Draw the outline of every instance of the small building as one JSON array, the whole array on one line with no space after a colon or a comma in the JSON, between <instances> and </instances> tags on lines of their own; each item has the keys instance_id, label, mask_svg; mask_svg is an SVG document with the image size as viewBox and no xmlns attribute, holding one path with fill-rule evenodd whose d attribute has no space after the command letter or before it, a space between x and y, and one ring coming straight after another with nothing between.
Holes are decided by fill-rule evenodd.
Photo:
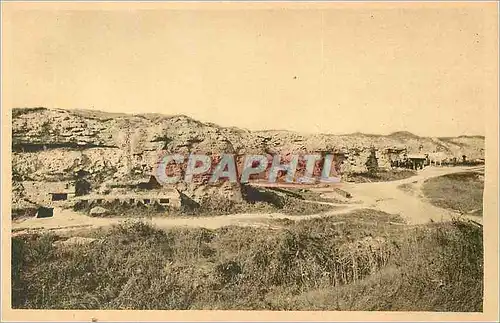
<instances>
[{"instance_id":1,"label":"small building","mask_svg":"<svg viewBox=\"0 0 500 323\"><path fill-rule=\"evenodd\" d=\"M416 154L412 155L408 155L408 157L407 157L410 163L411 168L416 170L419 169L423 169L424 166L427 165L428 158L426 155L420 154Z\"/></svg>"},{"instance_id":2,"label":"small building","mask_svg":"<svg viewBox=\"0 0 500 323\"><path fill-rule=\"evenodd\" d=\"M137 192L111 192L108 194L91 194L83 196L78 196L73 199L75 201L86 201L89 203L101 205L105 205L109 203L117 203L125 205L145 205L143 206L157 205L166 206L174 208L181 208L181 194L175 189L161 189L159 190L154 190Z\"/></svg>"},{"instance_id":3,"label":"small building","mask_svg":"<svg viewBox=\"0 0 500 323\"><path fill-rule=\"evenodd\" d=\"M22 183L24 190L25 198L31 201L36 204L41 205L48 205L65 203L68 200L72 198L75 194L74 183L67 181L59 181L55 182L49 181L23 181Z\"/></svg>"},{"instance_id":4,"label":"small building","mask_svg":"<svg viewBox=\"0 0 500 323\"><path fill-rule=\"evenodd\" d=\"M384 152L385 157L387 158L391 168L397 167L401 167L403 166L403 162L407 159L407 151L406 147L399 147L393 146L395 147L386 148Z\"/></svg>"},{"instance_id":5,"label":"small building","mask_svg":"<svg viewBox=\"0 0 500 323\"><path fill-rule=\"evenodd\" d=\"M50 202L59 202L66 201L71 198L75 196L75 186L67 182L65 183L58 183L58 185L52 185L48 187L49 189Z\"/></svg>"},{"instance_id":6,"label":"small building","mask_svg":"<svg viewBox=\"0 0 500 323\"><path fill-rule=\"evenodd\" d=\"M49 194L51 198L50 199L51 202L64 201L65 201L75 196L75 191L65 190L64 191L54 192L50 192Z\"/></svg>"}]
</instances>

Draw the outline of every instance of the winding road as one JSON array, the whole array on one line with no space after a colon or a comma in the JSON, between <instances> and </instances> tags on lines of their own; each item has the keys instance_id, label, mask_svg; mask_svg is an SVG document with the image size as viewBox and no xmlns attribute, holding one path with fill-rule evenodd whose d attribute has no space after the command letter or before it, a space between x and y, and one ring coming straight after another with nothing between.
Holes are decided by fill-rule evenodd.
<instances>
[{"instance_id":1,"label":"winding road","mask_svg":"<svg viewBox=\"0 0 500 323\"><path fill-rule=\"evenodd\" d=\"M421 192L421 185L428 179L447 174L468 171L483 171L485 167L428 167L412 177L397 181L365 183L340 183L337 187L350 193L352 197L349 203L338 203L305 201L309 203L318 203L338 206L333 210L311 215L289 215L278 213L251 213L204 217L159 217L135 219L121 217L109 218L91 217L65 209L54 209L54 216L50 218L31 218L12 221L12 227L13 235L36 231L66 231L85 228L98 228L131 221L141 221L150 223L161 228L167 228L184 226L189 227L201 227L213 229L231 225L246 226L258 226L273 227L268 220L273 219L287 219L298 220L349 213L355 210L368 208L402 216L410 224L419 224L434 221L446 221L460 214L434 206L427 201ZM312 188L313 191L321 192L324 198L333 197L334 191L327 188ZM404 184L408 187L403 191L399 186ZM482 223L482 218L478 217L474 221Z\"/></svg>"},{"instance_id":2,"label":"winding road","mask_svg":"<svg viewBox=\"0 0 500 323\"><path fill-rule=\"evenodd\" d=\"M404 218L408 223L417 224L425 223L431 221L437 221L450 220L453 216L458 216L461 214L449 210L437 207L429 203L424 196L421 190L423 183L427 180L431 178L453 173L468 171L484 171L484 167L455 167L451 168L433 167L428 167L421 171L415 176L401 180L396 181L356 184L348 183L341 188L351 193L355 199L361 201L364 208L369 208L378 210L393 214L398 214ZM473 217L476 222L482 223L482 217ZM399 187L405 184L410 190L404 190Z\"/></svg>"}]
</instances>

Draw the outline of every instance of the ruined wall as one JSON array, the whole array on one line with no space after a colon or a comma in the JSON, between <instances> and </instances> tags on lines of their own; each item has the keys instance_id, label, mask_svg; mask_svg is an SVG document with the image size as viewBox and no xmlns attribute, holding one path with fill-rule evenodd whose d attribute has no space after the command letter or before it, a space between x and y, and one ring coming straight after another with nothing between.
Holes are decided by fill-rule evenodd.
<instances>
[{"instance_id":1,"label":"ruined wall","mask_svg":"<svg viewBox=\"0 0 500 323\"><path fill-rule=\"evenodd\" d=\"M51 193L65 192L72 189L74 190L73 183L69 181L54 182L30 181L23 181L19 183L21 183L24 189L24 198L33 203L40 205L48 205L52 204L50 192Z\"/></svg>"}]
</instances>

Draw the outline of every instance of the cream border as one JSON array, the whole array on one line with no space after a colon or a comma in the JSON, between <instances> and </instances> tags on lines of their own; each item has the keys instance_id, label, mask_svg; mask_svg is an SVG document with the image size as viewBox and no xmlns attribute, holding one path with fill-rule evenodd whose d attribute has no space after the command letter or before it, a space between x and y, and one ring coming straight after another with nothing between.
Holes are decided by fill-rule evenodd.
<instances>
[{"instance_id":1,"label":"cream border","mask_svg":"<svg viewBox=\"0 0 500 323\"><path fill-rule=\"evenodd\" d=\"M4 81L10 73L8 52L2 46L2 203L2 321L89 321L93 318L103 321L280 321L419 321L489 321L498 320L498 247L498 111L498 91L495 106L488 107L486 122L486 176L484 202L485 272L484 313L443 313L409 312L283 312L257 311L97 311L15 310L10 309L10 233L11 223L9 215L11 194L11 115L9 101L9 89ZM2 42L9 38L8 31L9 23L8 14L16 10L36 9L41 10L104 10L155 9L165 8L180 10L256 10L266 8L304 9L308 8L349 7L362 5L358 3L339 3L311 2L293 3L289 2L229 3L214 2L210 3L176 2L167 3L113 2L100 3L96 2L59 3L51 2L2 2ZM464 7L481 5L497 12L497 24L496 39L498 45L498 4L494 2L422 2L418 3L412 2L372 2L361 4L365 7L381 8L407 6L434 7ZM498 61L495 62L496 70L492 72L491 79L498 90Z\"/></svg>"}]
</instances>

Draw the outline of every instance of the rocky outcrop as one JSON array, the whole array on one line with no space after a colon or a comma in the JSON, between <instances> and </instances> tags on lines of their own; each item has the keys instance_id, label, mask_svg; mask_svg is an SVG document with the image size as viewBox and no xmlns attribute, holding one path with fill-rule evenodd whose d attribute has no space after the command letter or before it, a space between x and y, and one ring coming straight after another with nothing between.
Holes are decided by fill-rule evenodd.
<instances>
[{"instance_id":1,"label":"rocky outcrop","mask_svg":"<svg viewBox=\"0 0 500 323\"><path fill-rule=\"evenodd\" d=\"M340 169L344 172L356 172L365 170L365 163L372 147L376 148L379 166L390 167L391 149L405 149L409 153L431 153L447 158L461 158L464 154L469 159L484 158L484 137L431 138L420 137L404 131L385 136L358 133L347 135L317 134L309 135L288 131L249 131L244 129L221 127L211 123L203 123L181 115L170 116L153 114L137 115L113 114L95 111L32 108L28 109L13 109L12 114L12 153L13 172L16 176L16 180L59 181L72 179L76 171L83 169L88 172L94 183L148 178L153 173L158 162L165 153L178 153L182 154L197 153L211 154L215 156L225 153L240 155L245 154L279 154L327 152L336 154L346 160Z\"/></svg>"},{"instance_id":2,"label":"rocky outcrop","mask_svg":"<svg viewBox=\"0 0 500 323\"><path fill-rule=\"evenodd\" d=\"M96 206L91 209L89 213L92 216L103 216L108 214L108 210L102 207L98 206Z\"/></svg>"}]
</instances>

